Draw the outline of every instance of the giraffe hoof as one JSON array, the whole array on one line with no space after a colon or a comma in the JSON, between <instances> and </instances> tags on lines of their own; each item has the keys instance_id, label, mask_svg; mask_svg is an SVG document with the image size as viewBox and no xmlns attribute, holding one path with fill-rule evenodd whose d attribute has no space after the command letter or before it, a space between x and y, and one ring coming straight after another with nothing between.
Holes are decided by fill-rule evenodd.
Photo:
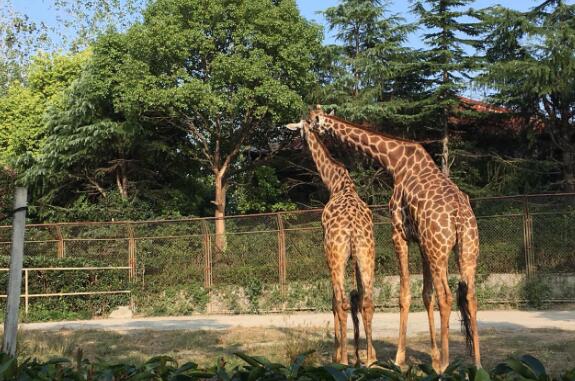
<instances>
[{"instance_id":1,"label":"giraffe hoof","mask_svg":"<svg viewBox=\"0 0 575 381\"><path fill-rule=\"evenodd\" d=\"M436 357L432 356L432 368L437 372L435 373L441 374L443 371L441 366L439 357L435 358Z\"/></svg>"},{"instance_id":2,"label":"giraffe hoof","mask_svg":"<svg viewBox=\"0 0 575 381\"><path fill-rule=\"evenodd\" d=\"M404 362L399 362L395 361L392 363L401 369L401 370L405 370L407 367L405 360Z\"/></svg>"},{"instance_id":3,"label":"giraffe hoof","mask_svg":"<svg viewBox=\"0 0 575 381\"><path fill-rule=\"evenodd\" d=\"M373 366L377 363L377 359L375 358L371 359L368 359L366 362L365 366L368 368L372 367Z\"/></svg>"},{"instance_id":4,"label":"giraffe hoof","mask_svg":"<svg viewBox=\"0 0 575 381\"><path fill-rule=\"evenodd\" d=\"M395 365L402 369L406 367L405 354L405 353L401 354L398 354L394 362Z\"/></svg>"}]
</instances>

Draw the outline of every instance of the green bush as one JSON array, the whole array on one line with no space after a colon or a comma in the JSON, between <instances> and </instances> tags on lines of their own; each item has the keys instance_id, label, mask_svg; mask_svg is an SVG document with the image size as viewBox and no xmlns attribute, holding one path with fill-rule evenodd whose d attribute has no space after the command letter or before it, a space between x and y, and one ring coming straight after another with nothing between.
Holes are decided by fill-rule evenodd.
<instances>
[{"instance_id":1,"label":"green bush","mask_svg":"<svg viewBox=\"0 0 575 381\"><path fill-rule=\"evenodd\" d=\"M63 271L42 270L38 271L29 271L29 294L36 294L68 292L117 291L129 289L127 270L101 270ZM125 294L112 294L108 295L89 295L54 297L33 297L29 299L29 312L27 316L23 315L23 305L21 309L23 318L29 321L84 319L105 315L117 306L129 304L129 296ZM105 267L110 265L106 262L83 258L50 258L38 256L24 256L24 268L75 267ZM0 288L7 290L8 272L1 272L0 277ZM9 267L9 257L0 256L0 267Z\"/></svg>"},{"instance_id":2,"label":"green bush","mask_svg":"<svg viewBox=\"0 0 575 381\"><path fill-rule=\"evenodd\" d=\"M523 284L522 297L527 301L528 305L534 308L543 308L547 304L548 304L551 297L551 289L546 281L544 277L538 276L532 276L526 278Z\"/></svg>"},{"instance_id":3,"label":"green bush","mask_svg":"<svg viewBox=\"0 0 575 381\"><path fill-rule=\"evenodd\" d=\"M154 316L167 316L188 315L194 312L205 312L209 297L207 290L203 287L195 283L174 286L166 288L163 292L150 292L137 287L133 291L133 300L137 313Z\"/></svg>"},{"instance_id":4,"label":"green bush","mask_svg":"<svg viewBox=\"0 0 575 381\"><path fill-rule=\"evenodd\" d=\"M43 363L33 360L26 360L21 363L4 353L0 353L0 379L5 380L141 380L193 380L280 381L296 380L339 381L372 380L395 381L430 381L434 380L471 381L575 381L575 368L555 378L548 375L544 366L535 358L528 355L512 358L498 365L490 372L470 366L466 366L456 360L440 376L429 365L423 364L411 367L405 371L390 363L379 363L369 368L353 367L334 364L319 366L309 366L305 360L313 352L309 352L296 356L288 366L271 362L262 357L236 353L246 364L229 369L221 359L214 367L207 369L199 369L197 364L190 362L180 365L174 360L166 356L155 357L140 366L128 364L108 364L100 362L92 363L82 358L82 353L78 352L75 360L56 359Z\"/></svg>"}]
</instances>

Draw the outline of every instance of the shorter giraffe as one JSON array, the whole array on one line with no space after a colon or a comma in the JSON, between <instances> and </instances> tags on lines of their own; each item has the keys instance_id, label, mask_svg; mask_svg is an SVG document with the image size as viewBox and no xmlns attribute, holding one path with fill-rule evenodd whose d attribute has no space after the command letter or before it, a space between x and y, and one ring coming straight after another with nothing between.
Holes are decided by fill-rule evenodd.
<instances>
[{"instance_id":1,"label":"shorter giraffe","mask_svg":"<svg viewBox=\"0 0 575 381\"><path fill-rule=\"evenodd\" d=\"M372 321L374 312L373 295L373 288L375 265L375 246L373 232L372 212L356 192L355 186L345 166L333 159L325 146L318 137L317 133L310 130L307 122L303 120L298 123L287 124L288 129L301 131L306 140L322 180L330 192L330 198L322 213L322 224L324 231L324 248L327 262L330 272L333 290L333 306L336 349L335 362L348 364L347 341L347 312L351 307L354 322L356 363L360 363L358 351L358 341L359 329L356 315L359 308L361 313L367 341L367 366L377 361L372 341ZM346 297L344 284L346 263L350 255L356 264L354 269L357 280L358 295L352 292L351 303Z\"/></svg>"}]
</instances>

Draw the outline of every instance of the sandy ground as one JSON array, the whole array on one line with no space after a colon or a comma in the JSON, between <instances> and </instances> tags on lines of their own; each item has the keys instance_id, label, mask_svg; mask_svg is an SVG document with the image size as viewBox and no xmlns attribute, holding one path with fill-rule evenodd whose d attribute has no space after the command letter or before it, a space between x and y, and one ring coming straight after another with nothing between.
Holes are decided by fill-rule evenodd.
<instances>
[{"instance_id":1,"label":"sandy ground","mask_svg":"<svg viewBox=\"0 0 575 381\"><path fill-rule=\"evenodd\" d=\"M212 366L217 359L222 358L232 367L244 363L233 353L240 351L253 355L262 355L271 360L287 364L298 354L313 350L307 361L314 364L325 364L332 361L333 347L333 318L331 313L296 313L271 315L201 315L186 317L145 318L21 324L18 340L20 356L45 360L55 357L73 358L81 348L84 356L92 361L125 362L140 364L154 356L167 355L182 364L191 360L203 366ZM503 310L499 311L483 311L479 313L482 356L482 364L489 369L512 355L530 354L541 360L552 374L557 375L575 366L575 311L524 311ZM374 343L380 361L392 360L395 356L399 315L395 313L377 313L374 319ZM407 344L407 359L409 364L429 362L429 338L426 313L414 312L409 317L409 338ZM470 361L460 329L458 314L454 312L451 319L450 350L451 359L460 358ZM351 334L348 349L352 353ZM362 343L361 356L365 356Z\"/></svg>"},{"instance_id":2,"label":"sandy ground","mask_svg":"<svg viewBox=\"0 0 575 381\"><path fill-rule=\"evenodd\" d=\"M294 313L292 314L253 315L197 315L181 317L138 318L126 319L111 319L21 324L19 329L29 331L39 330L43 331L66 330L101 330L118 331L141 330L225 330L244 327L249 328L257 327L268 328L325 327L333 323L333 315L329 313ZM528 311L506 310L479 311L478 317L480 329L526 330L537 329L558 329L568 331L575 331L575 311ZM374 337L391 336L396 335L398 329L399 319L399 313L376 313L373 322ZM409 315L408 326L408 334L413 335L428 332L427 316L425 312L414 312ZM451 315L450 330L460 330L459 314L454 311ZM439 324L439 316L436 310L435 323ZM351 329L351 318L347 327Z\"/></svg>"}]
</instances>

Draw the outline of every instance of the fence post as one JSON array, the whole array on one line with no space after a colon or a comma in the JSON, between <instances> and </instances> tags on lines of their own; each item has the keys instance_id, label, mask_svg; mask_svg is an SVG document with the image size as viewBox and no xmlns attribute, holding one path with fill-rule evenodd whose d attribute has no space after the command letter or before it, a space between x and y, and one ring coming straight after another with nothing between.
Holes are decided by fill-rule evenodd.
<instances>
[{"instance_id":1,"label":"fence post","mask_svg":"<svg viewBox=\"0 0 575 381\"><path fill-rule=\"evenodd\" d=\"M25 277L24 282L24 287L25 311L25 315L28 315L29 307L29 271L28 269L24 269L24 273Z\"/></svg>"},{"instance_id":2,"label":"fence post","mask_svg":"<svg viewBox=\"0 0 575 381\"><path fill-rule=\"evenodd\" d=\"M532 276L534 271L533 264L533 243L532 234L533 230L532 218L529 212L528 196L526 194L524 197L523 228L524 250L524 255L526 270L526 274L528 277Z\"/></svg>"},{"instance_id":3,"label":"fence post","mask_svg":"<svg viewBox=\"0 0 575 381\"><path fill-rule=\"evenodd\" d=\"M212 283L212 246L210 233L208 224L205 220L201 220L202 232L203 239L202 239L204 259L204 286L208 293L207 313L212 313L212 289L211 291Z\"/></svg>"},{"instance_id":4,"label":"fence post","mask_svg":"<svg viewBox=\"0 0 575 381\"><path fill-rule=\"evenodd\" d=\"M201 222L202 226L203 241L204 263L204 287L209 290L212 286L212 251L211 238L208 225L203 219Z\"/></svg>"},{"instance_id":5,"label":"fence post","mask_svg":"<svg viewBox=\"0 0 575 381\"><path fill-rule=\"evenodd\" d=\"M61 259L65 257L65 244L61 228L61 226L57 224L56 227L56 236L58 241L57 244L57 258Z\"/></svg>"},{"instance_id":6,"label":"fence post","mask_svg":"<svg viewBox=\"0 0 575 381\"><path fill-rule=\"evenodd\" d=\"M132 281L136 276L137 269L136 268L136 243L134 230L132 225L128 223L127 225L128 239L128 266L130 267L129 274L129 280Z\"/></svg>"},{"instance_id":7,"label":"fence post","mask_svg":"<svg viewBox=\"0 0 575 381\"><path fill-rule=\"evenodd\" d=\"M283 220L281 213L277 213L278 237L278 270L280 287L282 292L286 293L287 275L286 247L285 238L285 232Z\"/></svg>"},{"instance_id":8,"label":"fence post","mask_svg":"<svg viewBox=\"0 0 575 381\"><path fill-rule=\"evenodd\" d=\"M4 325L4 333L2 351L14 356L16 352L19 310L21 293L24 244L27 201L27 188L23 187L17 187L15 192L14 211L12 235L12 245L11 249L9 277Z\"/></svg>"}]
</instances>

